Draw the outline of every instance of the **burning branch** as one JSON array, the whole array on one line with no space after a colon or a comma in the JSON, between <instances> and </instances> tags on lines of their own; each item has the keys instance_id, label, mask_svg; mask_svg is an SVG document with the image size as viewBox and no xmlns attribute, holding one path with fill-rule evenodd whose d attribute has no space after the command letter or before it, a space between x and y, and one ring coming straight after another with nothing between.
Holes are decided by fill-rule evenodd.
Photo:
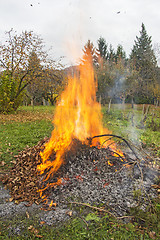
<instances>
[{"instance_id":1,"label":"burning branch","mask_svg":"<svg viewBox=\"0 0 160 240\"><path fill-rule=\"evenodd\" d=\"M134 150L128 142L127 140L120 136L112 134L101 134L103 135L98 135L91 138L91 142L94 138L109 137L115 137L120 139L124 141L131 150L135 156L137 160L138 159L139 160L138 156L137 155ZM111 139L111 138L107 140L105 141L107 141ZM117 152L116 153L118 156Z\"/></svg>"}]
</instances>

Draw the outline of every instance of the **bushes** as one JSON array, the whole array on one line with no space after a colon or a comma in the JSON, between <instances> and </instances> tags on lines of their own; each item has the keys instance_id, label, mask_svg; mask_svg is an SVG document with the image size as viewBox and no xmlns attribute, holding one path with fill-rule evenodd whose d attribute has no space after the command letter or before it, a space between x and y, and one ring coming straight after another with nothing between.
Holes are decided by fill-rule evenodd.
<instances>
[{"instance_id":1,"label":"bushes","mask_svg":"<svg viewBox=\"0 0 160 240\"><path fill-rule=\"evenodd\" d=\"M22 101L23 94L22 93L18 96L16 96L17 92L17 82L13 80L13 79L10 75L3 72L3 73L0 77L0 112L3 113L9 113L14 111L18 108Z\"/></svg>"}]
</instances>

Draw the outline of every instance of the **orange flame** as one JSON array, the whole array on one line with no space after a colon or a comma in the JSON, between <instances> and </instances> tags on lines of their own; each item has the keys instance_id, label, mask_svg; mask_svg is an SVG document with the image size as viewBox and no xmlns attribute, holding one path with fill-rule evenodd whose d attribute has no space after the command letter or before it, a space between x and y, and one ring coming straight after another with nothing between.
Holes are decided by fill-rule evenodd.
<instances>
[{"instance_id":1,"label":"orange flame","mask_svg":"<svg viewBox=\"0 0 160 240\"><path fill-rule=\"evenodd\" d=\"M102 119L101 108L100 104L96 100L96 83L92 63L92 58L88 57L79 67L77 74L72 77L70 76L68 80L68 84L61 96L61 100L56 109L53 122L55 128L49 141L45 146L44 151L40 153L42 158L42 163L38 167L38 169L42 175L46 170L47 176L46 180L56 172L64 162L63 156L66 151L70 149L72 143L72 139L76 138L82 142L86 142L87 138L91 138L96 135L112 133L102 127ZM55 152L56 156L54 161L48 160L53 151ZM112 144L112 148L116 153L117 151L114 144ZM93 145L96 145L96 139L93 139ZM107 144L111 143L110 139ZM101 144L103 141L101 139ZM121 153L118 151L119 155ZM60 181L57 183L60 184Z\"/></svg>"}]
</instances>

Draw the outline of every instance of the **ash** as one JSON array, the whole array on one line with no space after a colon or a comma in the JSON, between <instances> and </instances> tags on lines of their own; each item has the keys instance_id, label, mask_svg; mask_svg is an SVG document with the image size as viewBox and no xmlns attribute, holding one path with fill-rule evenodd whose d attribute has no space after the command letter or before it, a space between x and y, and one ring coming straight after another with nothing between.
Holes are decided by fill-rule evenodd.
<instances>
[{"instance_id":1,"label":"ash","mask_svg":"<svg viewBox=\"0 0 160 240\"><path fill-rule=\"evenodd\" d=\"M118 217L128 215L131 207L139 206L142 210L146 210L150 203L150 200L157 197L157 191L152 186L158 176L158 170L152 167L150 160L144 161L138 160L130 153L124 154L124 160L119 155L115 156L109 148L103 148L91 147L83 144L77 140L74 140L72 147L64 156L65 162L55 175L46 182L42 182L46 175L38 177L35 173L36 164L39 164L40 158L39 153L44 144L47 140L41 142L33 148L26 150L19 154L15 165L11 171L10 174L5 177L7 184L12 186L9 191L0 186L0 216L2 219L11 218L21 215L26 215L26 210L30 216L36 216L39 220L39 222L43 221L49 225L56 224L60 222L63 222L72 216L78 214L72 203L75 202L88 204L96 206L102 206L113 214ZM23 179L27 180L26 185L35 179L35 185L39 181L45 188L45 184L55 182L61 177L62 184L50 189L49 188L44 192L48 197L48 202L53 201L57 205L56 207L52 206L48 211L43 211L43 209L48 206L42 204L38 205L33 201L31 205L26 202L29 196L35 196L31 199L37 199L37 193L34 187L30 187L25 190L22 185L21 191L16 193L12 190L21 183ZM24 172L19 182L14 181L15 177L20 175L19 166L23 165ZM29 161L30 165L30 178L28 178L28 164L25 169L25 166ZM19 234L19 227L24 228L18 224L18 228L14 229ZM51 160L55 160L55 154L53 153ZM17 205L14 201L18 198L19 202ZM11 195L13 200L11 202L10 200ZM29 191L29 193L24 191Z\"/></svg>"},{"instance_id":2,"label":"ash","mask_svg":"<svg viewBox=\"0 0 160 240\"><path fill-rule=\"evenodd\" d=\"M150 199L156 197L156 192L151 186L154 182L158 172L146 165L145 161L141 162L126 155L124 160L120 157L113 156L112 152L108 147L107 149L87 146L77 142L65 156L65 163L61 168L57 174L57 178L61 177L62 184L49 191L49 199L57 203L59 207L63 209L67 204L75 201L78 202L98 205L102 204L113 213L117 216L122 216L127 214L130 208L140 205L143 210L145 210L148 204Z\"/></svg>"}]
</instances>

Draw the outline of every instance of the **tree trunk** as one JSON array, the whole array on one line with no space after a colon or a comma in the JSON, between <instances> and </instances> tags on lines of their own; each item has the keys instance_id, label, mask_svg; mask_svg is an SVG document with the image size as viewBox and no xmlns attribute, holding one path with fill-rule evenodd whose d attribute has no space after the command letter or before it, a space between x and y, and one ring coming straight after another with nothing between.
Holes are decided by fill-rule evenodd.
<instances>
[{"instance_id":1,"label":"tree trunk","mask_svg":"<svg viewBox=\"0 0 160 240\"><path fill-rule=\"evenodd\" d=\"M44 98L45 97L42 98L43 106L46 106L46 102Z\"/></svg>"},{"instance_id":2,"label":"tree trunk","mask_svg":"<svg viewBox=\"0 0 160 240\"><path fill-rule=\"evenodd\" d=\"M34 106L34 100L32 96L31 101L31 106Z\"/></svg>"},{"instance_id":3,"label":"tree trunk","mask_svg":"<svg viewBox=\"0 0 160 240\"><path fill-rule=\"evenodd\" d=\"M131 98L132 110L134 108L134 104L133 95Z\"/></svg>"},{"instance_id":4,"label":"tree trunk","mask_svg":"<svg viewBox=\"0 0 160 240\"><path fill-rule=\"evenodd\" d=\"M31 105L34 111L34 97L31 97Z\"/></svg>"},{"instance_id":5,"label":"tree trunk","mask_svg":"<svg viewBox=\"0 0 160 240\"><path fill-rule=\"evenodd\" d=\"M110 112L111 104L112 99L110 98L108 106L108 114Z\"/></svg>"},{"instance_id":6,"label":"tree trunk","mask_svg":"<svg viewBox=\"0 0 160 240\"><path fill-rule=\"evenodd\" d=\"M157 99L156 102L156 107L159 105L159 101Z\"/></svg>"},{"instance_id":7,"label":"tree trunk","mask_svg":"<svg viewBox=\"0 0 160 240\"><path fill-rule=\"evenodd\" d=\"M124 110L125 106L125 99L127 98L123 97L122 100L122 107Z\"/></svg>"},{"instance_id":8,"label":"tree trunk","mask_svg":"<svg viewBox=\"0 0 160 240\"><path fill-rule=\"evenodd\" d=\"M143 104L142 113L142 118L145 113L145 104Z\"/></svg>"}]
</instances>

